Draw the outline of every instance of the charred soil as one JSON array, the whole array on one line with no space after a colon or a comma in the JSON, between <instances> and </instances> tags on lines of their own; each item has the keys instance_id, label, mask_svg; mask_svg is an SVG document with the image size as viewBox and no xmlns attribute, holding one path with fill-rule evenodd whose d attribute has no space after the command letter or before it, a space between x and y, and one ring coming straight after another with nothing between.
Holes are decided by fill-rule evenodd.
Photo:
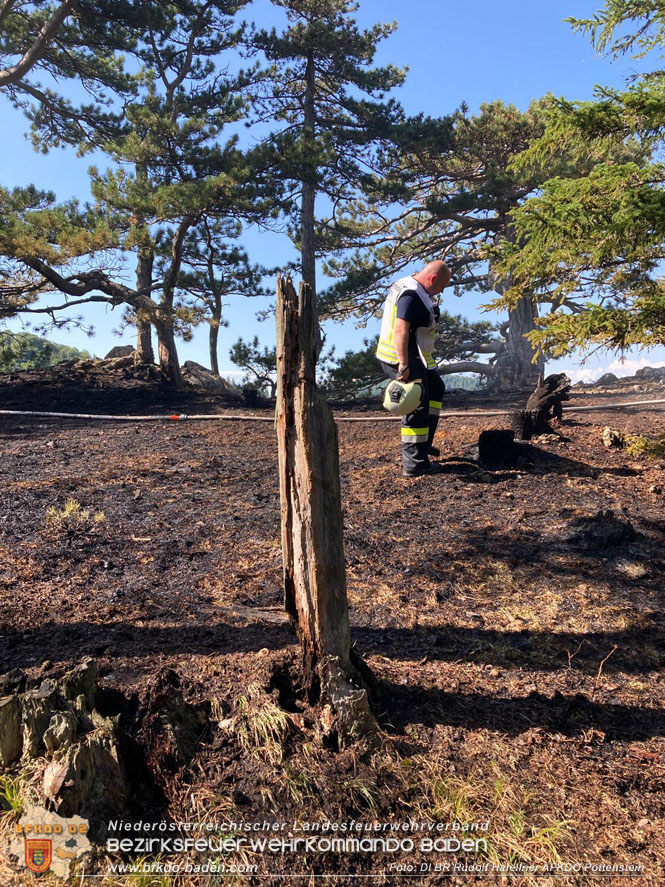
<instances>
[{"instance_id":1,"label":"charred soil","mask_svg":"<svg viewBox=\"0 0 665 887\"><path fill-rule=\"evenodd\" d=\"M511 427L502 416L442 419L437 440L445 470L439 475L407 480L401 476L398 425L388 422L339 423L349 605L355 647L373 673L372 704L382 726L381 745L328 749L317 734L317 720L299 692L299 648L283 613L276 438L269 420L125 423L1 416L0 601L0 674L20 667L34 684L93 657L107 699L116 698L129 735L152 773L164 817L177 822L286 822L285 834L305 823L374 823L374 837L383 823L487 823L487 846L474 854L434 853L420 849L421 831L401 833L416 843L413 853L277 854L248 850L228 860L258 868L237 883L273 883L281 873L401 874L390 864L450 864L644 866L638 884L665 877L665 771L664 462L602 445L603 427L654 437L665 432L663 406L615 412L616 402L663 397L663 388L649 384L595 392L575 390L555 434L532 440L513 468L486 469L466 461L482 430ZM170 393L134 376L120 381L59 380L46 373L0 380L4 409L108 413L209 413L234 411L210 395ZM207 722L182 755L160 767L160 719L143 715L166 668L175 671L183 697ZM471 411L497 407L467 396L453 405ZM70 499L89 515L78 522L63 515ZM489 883L481 873L450 878L451 883ZM607 405L606 412L569 413L582 403ZM2 883L19 885L20 877L5 869ZM563 882L584 883L584 869ZM193 875L186 884L212 883ZM269 419L269 408L252 414Z\"/></svg>"}]
</instances>

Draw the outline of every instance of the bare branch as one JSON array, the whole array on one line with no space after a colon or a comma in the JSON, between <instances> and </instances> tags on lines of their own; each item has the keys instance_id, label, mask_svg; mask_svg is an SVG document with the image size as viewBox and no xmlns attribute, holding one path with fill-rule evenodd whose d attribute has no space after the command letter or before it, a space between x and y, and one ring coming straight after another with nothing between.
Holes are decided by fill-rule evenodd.
<instances>
[{"instance_id":1,"label":"bare branch","mask_svg":"<svg viewBox=\"0 0 665 887\"><path fill-rule=\"evenodd\" d=\"M114 305L115 303L111 297L103 295L95 295L73 301L68 301L60 305L38 308L21 308L21 314L28 313L32 313L37 314L42 313L51 315L56 312L88 303L95 302L100 302Z\"/></svg>"},{"instance_id":2,"label":"bare branch","mask_svg":"<svg viewBox=\"0 0 665 887\"><path fill-rule=\"evenodd\" d=\"M498 342L488 343L469 342L460 344L454 343L452 344L456 351L465 352L471 352L479 354L495 354L504 349L504 343L496 341Z\"/></svg>"},{"instance_id":3,"label":"bare branch","mask_svg":"<svg viewBox=\"0 0 665 887\"><path fill-rule=\"evenodd\" d=\"M449 364L443 365L439 365L435 371L440 375L448 375L456 373L469 372L491 376L496 373L496 368L490 365L476 361L466 361L462 360Z\"/></svg>"}]
</instances>

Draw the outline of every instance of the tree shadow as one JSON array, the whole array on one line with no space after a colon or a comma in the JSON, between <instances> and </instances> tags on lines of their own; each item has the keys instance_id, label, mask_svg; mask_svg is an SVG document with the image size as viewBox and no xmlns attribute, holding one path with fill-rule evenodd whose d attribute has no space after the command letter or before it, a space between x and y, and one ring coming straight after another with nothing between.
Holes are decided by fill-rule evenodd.
<instances>
[{"instance_id":1,"label":"tree shadow","mask_svg":"<svg viewBox=\"0 0 665 887\"><path fill-rule=\"evenodd\" d=\"M481 628L462 628L444 625L435 628L391 629L355 628L353 634L362 654L376 654L403 661L427 659L431 661L459 662L460 660L512 669L540 672L552 672L570 669L586 675L596 675L601 662L616 648L603 667L603 673L629 672L639 674L656 670L665 664L665 625L651 625L622 631L570 632L501 631Z\"/></svg>"},{"instance_id":2,"label":"tree shadow","mask_svg":"<svg viewBox=\"0 0 665 887\"><path fill-rule=\"evenodd\" d=\"M29 628L22 633L0 626L2 647L0 654L0 672L16 667L28 667L47 660L54 662L77 660L88 656L117 658L132 657L142 658L155 655L252 653L265 648L275 650L297 643L295 634L286 619L283 624L278 625L257 621L242 625L232 625L221 621L169 626L138 626L119 622L107 624L84 622L58 624L47 623ZM39 639L39 660L34 659L35 641Z\"/></svg>"},{"instance_id":3,"label":"tree shadow","mask_svg":"<svg viewBox=\"0 0 665 887\"><path fill-rule=\"evenodd\" d=\"M480 628L462 628L444 625L434 628L353 628L353 637L361 654L376 654L403 661L423 659L453 662L462 660L514 669L551 672L569 668L584 674L597 675L600 663L613 649L618 648L603 665L603 673L621 672L642 673L655 670L665 663L665 619L659 617L660 623L622 631L606 632L564 632L502 631ZM31 627L22 632L3 628L0 670L36 665L34 640L39 639L39 661L69 661L87 656L128 657L142 658L160 654L213 654L252 653L264 649L276 650L298 643L289 622L262 621L260 610L253 621L248 608L243 608L240 625L221 621L163 626L138 626L120 622L105 624L82 622L67 624L47 623Z\"/></svg>"},{"instance_id":4,"label":"tree shadow","mask_svg":"<svg viewBox=\"0 0 665 887\"><path fill-rule=\"evenodd\" d=\"M515 471L536 476L552 474L557 474L572 477L597 477L603 475L623 477L632 477L641 474L638 470L623 466L614 467L608 466L598 467L545 450L526 442L514 441L514 455L509 464L492 466L484 464L477 459L477 447L471 448L469 455L457 457L445 457L438 462L442 473L464 476L471 482L485 484L515 479Z\"/></svg>"},{"instance_id":5,"label":"tree shadow","mask_svg":"<svg viewBox=\"0 0 665 887\"><path fill-rule=\"evenodd\" d=\"M557 692L551 698L535 691L522 698L497 698L475 693L463 694L412 686L402 686L383 681L377 684L375 703L384 726L403 732L409 724L418 723L431 727L439 725L458 726L468 730L487 729L515 736L535 727L566 736L579 736L591 730L603 732L605 740L637 741L665 735L665 710L617 704L594 703L581 694L567 696Z\"/></svg>"}]
</instances>

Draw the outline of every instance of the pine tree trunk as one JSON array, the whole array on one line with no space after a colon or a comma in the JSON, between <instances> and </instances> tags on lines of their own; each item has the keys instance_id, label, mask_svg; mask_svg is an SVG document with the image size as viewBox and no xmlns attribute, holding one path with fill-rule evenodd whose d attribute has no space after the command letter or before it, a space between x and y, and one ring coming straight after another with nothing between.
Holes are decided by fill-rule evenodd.
<instances>
[{"instance_id":1,"label":"pine tree trunk","mask_svg":"<svg viewBox=\"0 0 665 887\"><path fill-rule=\"evenodd\" d=\"M212 294L214 301L211 306L211 320L209 330L209 340L210 362L211 369L214 374L219 377L218 349L219 327L220 329L222 310L222 302L221 295L214 291ZM215 277L211 272L211 277Z\"/></svg>"},{"instance_id":2,"label":"pine tree trunk","mask_svg":"<svg viewBox=\"0 0 665 887\"><path fill-rule=\"evenodd\" d=\"M512 387L527 387L531 388L538 383L538 378L544 371L545 363L544 358L541 354L534 363L535 350L525 335L535 329L535 319L537 315L537 309L533 300L529 297L523 297L515 308L509 312L509 323L507 353L512 359L517 372Z\"/></svg>"},{"instance_id":3,"label":"pine tree trunk","mask_svg":"<svg viewBox=\"0 0 665 887\"><path fill-rule=\"evenodd\" d=\"M135 357L135 363L141 365L154 364L154 352L152 344L152 327L150 321L141 319L137 317L137 343Z\"/></svg>"},{"instance_id":4,"label":"pine tree trunk","mask_svg":"<svg viewBox=\"0 0 665 887\"><path fill-rule=\"evenodd\" d=\"M329 407L316 390L315 373L318 333L318 322L311 289L303 283L298 297L289 278L279 278L277 288L277 418L285 608L301 642L305 681L310 701L321 704L322 723L327 734L340 737L374 733L377 725L369 708L367 694L351 661L351 642L346 588L337 432Z\"/></svg>"},{"instance_id":5,"label":"pine tree trunk","mask_svg":"<svg viewBox=\"0 0 665 887\"><path fill-rule=\"evenodd\" d=\"M152 330L150 320L138 309L137 314L137 345L135 359L136 364L154 364L154 353L152 343ZM152 249L139 249L137 264L137 290L150 298L150 288L152 284L152 278L154 255Z\"/></svg>"},{"instance_id":6,"label":"pine tree trunk","mask_svg":"<svg viewBox=\"0 0 665 887\"><path fill-rule=\"evenodd\" d=\"M312 296L316 297L315 250L314 235L316 185L315 180L316 170L313 168L308 170L302 182L301 213L301 251L302 273L303 282L310 286ZM312 150L307 151L307 141L313 141L315 133L316 118L315 113L315 76L313 54L311 49L308 53L306 73L304 115L305 156L314 157L316 153Z\"/></svg>"},{"instance_id":7,"label":"pine tree trunk","mask_svg":"<svg viewBox=\"0 0 665 887\"><path fill-rule=\"evenodd\" d=\"M537 385L539 377L544 374L545 360L541 354L534 363L535 350L525 335L534 330L537 308L533 299L529 297L523 297L509 313L508 327L506 347L497 358L496 365L495 385L501 390L508 391L526 388L532 389ZM494 289L500 295L506 292L510 286L509 280L494 281Z\"/></svg>"},{"instance_id":8,"label":"pine tree trunk","mask_svg":"<svg viewBox=\"0 0 665 887\"><path fill-rule=\"evenodd\" d=\"M211 323L209 333L209 341L210 361L211 371L217 376L219 376L218 351L218 341L219 329L218 325Z\"/></svg>"},{"instance_id":9,"label":"pine tree trunk","mask_svg":"<svg viewBox=\"0 0 665 887\"><path fill-rule=\"evenodd\" d=\"M173 329L170 317L164 319L160 314L159 308L154 322L158 339L158 349L159 361L163 382L178 388L184 386L184 380L181 373Z\"/></svg>"}]
</instances>

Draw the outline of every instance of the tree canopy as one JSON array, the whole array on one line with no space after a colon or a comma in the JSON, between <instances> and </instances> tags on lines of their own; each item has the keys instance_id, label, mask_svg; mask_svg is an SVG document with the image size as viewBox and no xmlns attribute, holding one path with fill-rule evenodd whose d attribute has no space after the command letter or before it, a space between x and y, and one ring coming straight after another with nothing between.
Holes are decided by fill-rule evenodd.
<instances>
[{"instance_id":1,"label":"tree canopy","mask_svg":"<svg viewBox=\"0 0 665 887\"><path fill-rule=\"evenodd\" d=\"M188 301L189 289L181 287L184 249L188 234L208 220L237 220L244 214L257 213L256 186L235 136L224 137L224 126L241 118L245 108L241 93L247 76L242 71L231 76L223 70L224 52L236 46L241 33L233 19L241 4L232 0L185 0L166 7L142 7L141 30L134 33L131 51L139 72L131 77L131 96L125 98L121 119L91 130L96 146L106 153L110 164L106 170L91 169L93 204L80 205L76 200L57 205L54 195L23 188L0 194L0 205L4 210L0 250L7 260L2 283L6 312L16 309L55 317L56 312L92 301L126 306L140 321L152 323L158 332L160 361L165 379L177 383L181 380L173 335L187 332L200 316ZM133 254L138 258L136 287L126 285L124 256ZM28 302L57 291L66 297L61 304L35 307ZM37 114L33 122L35 131L50 144L48 122ZM225 257L248 265L239 252L228 251ZM229 225L224 229L229 237L238 235L238 225Z\"/></svg>"},{"instance_id":2,"label":"tree canopy","mask_svg":"<svg viewBox=\"0 0 665 887\"><path fill-rule=\"evenodd\" d=\"M558 357L575 349L606 348L620 352L632 345L665 344L665 285L660 264L665 256L665 168L662 154L665 135L665 72L656 70L631 79L623 91L598 87L593 102L557 101L543 136L513 163L515 169L539 168L563 149L584 162L576 176L550 178L543 184L541 192L511 214L516 235L513 244L503 244L501 270L511 278L512 286L501 303L514 304L526 290L553 304L553 308L530 338L544 352ZM615 56L630 52L641 56L665 44L665 16L658 0L610 0L592 20L571 20L574 27L590 36L598 50L609 50Z\"/></svg>"},{"instance_id":3,"label":"tree canopy","mask_svg":"<svg viewBox=\"0 0 665 887\"><path fill-rule=\"evenodd\" d=\"M362 192L376 169L378 148L403 116L397 101L384 99L385 93L403 82L404 72L393 66L373 67L377 44L394 30L396 23L360 30L352 15L359 6L350 0L272 0L287 13L288 27L280 34L276 29L254 31L251 42L254 50L265 58L266 64L258 87L254 92L256 119L273 125L267 142L273 162L273 175L287 186L282 206L290 234L300 252L302 277L316 294L316 258L334 247L334 224L330 219L340 202ZM316 195L324 199L323 216L316 217Z\"/></svg>"},{"instance_id":4,"label":"tree canopy","mask_svg":"<svg viewBox=\"0 0 665 887\"><path fill-rule=\"evenodd\" d=\"M323 308L333 316L355 315L366 316L380 306L388 283L414 265L442 256L453 270L452 289L459 296L473 289L488 293L503 293L510 285L509 275L500 273L495 256L497 246L512 239L511 212L536 191L553 168L567 176L571 170L571 160L564 153L539 169L511 168L510 163L544 133L551 97L532 102L526 113L499 100L482 105L478 114L470 115L464 106L451 116L436 120L420 117L407 121L395 138L392 150L387 153L383 174L374 178L374 188L367 199L347 202L337 224L349 254L328 259L326 269L340 281L323 296ZM525 335L533 329L537 312L530 292L525 289L519 302L510 306L508 320L501 324L501 337L490 340L477 335L464 351L493 354L490 364L465 361L464 365L441 368L441 372L476 371L490 376L498 385L531 384L542 367L532 363L534 352Z\"/></svg>"},{"instance_id":5,"label":"tree canopy","mask_svg":"<svg viewBox=\"0 0 665 887\"><path fill-rule=\"evenodd\" d=\"M82 351L70 346L58 344L26 332L18 333L11 333L3 330L0 334L0 372L13 372L19 370L37 369L55 365L61 362L77 359L90 359L91 355L86 351Z\"/></svg>"}]
</instances>

